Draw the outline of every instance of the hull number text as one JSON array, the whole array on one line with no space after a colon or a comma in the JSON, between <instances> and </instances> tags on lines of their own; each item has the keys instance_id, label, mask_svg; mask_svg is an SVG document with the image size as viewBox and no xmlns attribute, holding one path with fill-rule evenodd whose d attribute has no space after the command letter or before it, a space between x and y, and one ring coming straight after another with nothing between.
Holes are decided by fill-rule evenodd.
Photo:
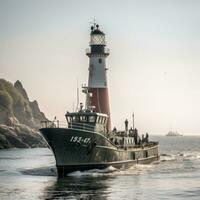
<instances>
[{"instance_id":1,"label":"hull number text","mask_svg":"<svg viewBox=\"0 0 200 200\"><path fill-rule=\"evenodd\" d=\"M90 143L91 139L92 138L84 138L76 136L72 136L70 140L70 142L78 143L82 143L81 142L86 144Z\"/></svg>"}]
</instances>

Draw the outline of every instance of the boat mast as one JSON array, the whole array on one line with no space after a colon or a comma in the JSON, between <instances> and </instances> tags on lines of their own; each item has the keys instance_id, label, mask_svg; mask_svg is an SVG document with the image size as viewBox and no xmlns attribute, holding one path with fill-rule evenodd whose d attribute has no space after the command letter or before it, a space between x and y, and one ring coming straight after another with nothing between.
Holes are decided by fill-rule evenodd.
<instances>
[{"instance_id":1,"label":"boat mast","mask_svg":"<svg viewBox=\"0 0 200 200\"><path fill-rule=\"evenodd\" d=\"M78 82L78 78L77 80L77 102L76 109L77 113L79 109L79 91Z\"/></svg>"},{"instance_id":2,"label":"boat mast","mask_svg":"<svg viewBox=\"0 0 200 200\"><path fill-rule=\"evenodd\" d=\"M134 111L132 114L132 118L133 122L132 120L133 124L133 131L135 128L134 115Z\"/></svg>"}]
</instances>

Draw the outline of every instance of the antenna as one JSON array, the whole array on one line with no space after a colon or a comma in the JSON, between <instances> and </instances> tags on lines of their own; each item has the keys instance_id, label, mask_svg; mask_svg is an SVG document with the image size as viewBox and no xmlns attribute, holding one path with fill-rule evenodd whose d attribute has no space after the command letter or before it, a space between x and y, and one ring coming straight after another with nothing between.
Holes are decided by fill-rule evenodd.
<instances>
[{"instance_id":1,"label":"antenna","mask_svg":"<svg viewBox=\"0 0 200 200\"><path fill-rule=\"evenodd\" d=\"M135 128L134 115L134 111L132 114L133 126L133 131Z\"/></svg>"},{"instance_id":2,"label":"antenna","mask_svg":"<svg viewBox=\"0 0 200 200\"><path fill-rule=\"evenodd\" d=\"M78 81L78 77L77 79L77 105L76 109L78 112L79 102L79 92Z\"/></svg>"},{"instance_id":3,"label":"antenna","mask_svg":"<svg viewBox=\"0 0 200 200\"><path fill-rule=\"evenodd\" d=\"M96 20L94 16L93 22L90 22L90 24L92 24L94 28L95 28L97 24L96 25Z\"/></svg>"}]
</instances>

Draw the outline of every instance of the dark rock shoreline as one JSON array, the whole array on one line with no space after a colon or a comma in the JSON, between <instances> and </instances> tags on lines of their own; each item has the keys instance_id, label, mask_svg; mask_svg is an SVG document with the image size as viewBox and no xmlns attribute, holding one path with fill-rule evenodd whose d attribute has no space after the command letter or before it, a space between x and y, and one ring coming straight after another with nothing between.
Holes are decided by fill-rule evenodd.
<instances>
[{"instance_id":1,"label":"dark rock shoreline","mask_svg":"<svg viewBox=\"0 0 200 200\"><path fill-rule=\"evenodd\" d=\"M16 81L15 85L3 79L0 79L0 149L11 148L29 148L42 147L46 147L46 143L43 138L39 133L40 123L42 121L47 120L43 112L40 111L37 101L30 101L27 94L20 81Z\"/></svg>"},{"instance_id":2,"label":"dark rock shoreline","mask_svg":"<svg viewBox=\"0 0 200 200\"><path fill-rule=\"evenodd\" d=\"M0 149L15 148L29 148L42 147L46 147L46 144L44 140L40 134L36 131L24 125L18 125L14 127L4 125L0 125Z\"/></svg>"}]
</instances>

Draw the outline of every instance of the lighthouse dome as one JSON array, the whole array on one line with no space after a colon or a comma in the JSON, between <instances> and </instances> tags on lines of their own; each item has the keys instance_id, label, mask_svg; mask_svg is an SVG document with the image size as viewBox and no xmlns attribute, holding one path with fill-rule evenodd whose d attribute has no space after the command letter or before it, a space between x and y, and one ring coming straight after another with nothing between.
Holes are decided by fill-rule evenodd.
<instances>
[{"instance_id":1,"label":"lighthouse dome","mask_svg":"<svg viewBox=\"0 0 200 200\"><path fill-rule=\"evenodd\" d=\"M91 31L91 35L96 34L105 35L102 31L98 29L95 29Z\"/></svg>"},{"instance_id":2,"label":"lighthouse dome","mask_svg":"<svg viewBox=\"0 0 200 200\"><path fill-rule=\"evenodd\" d=\"M106 35L99 29L99 25L98 24L94 24L94 26L91 26L91 35L97 34L102 35Z\"/></svg>"}]
</instances>

